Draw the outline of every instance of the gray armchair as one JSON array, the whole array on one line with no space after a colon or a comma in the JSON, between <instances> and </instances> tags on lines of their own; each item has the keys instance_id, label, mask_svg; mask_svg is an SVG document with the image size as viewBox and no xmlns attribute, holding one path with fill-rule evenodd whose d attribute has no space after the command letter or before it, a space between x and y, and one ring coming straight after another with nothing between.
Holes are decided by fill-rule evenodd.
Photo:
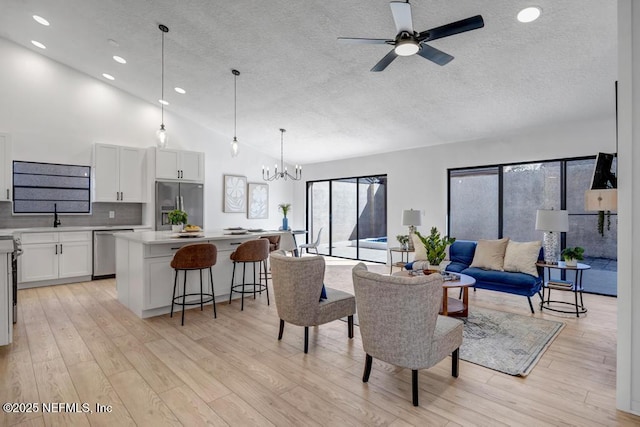
<instances>
[{"instance_id":1,"label":"gray armchair","mask_svg":"<svg viewBox=\"0 0 640 427\"><path fill-rule=\"evenodd\" d=\"M348 337L353 339L353 316L355 312L355 298L351 294L326 287L326 299L320 300L324 280L325 262L323 256L297 257L288 257L281 251L275 251L270 256L273 288L275 297L277 310L280 321L278 340L282 338L285 321L300 326L304 326L304 352L308 353L308 327L324 324L348 316Z\"/></svg>"},{"instance_id":2,"label":"gray armchair","mask_svg":"<svg viewBox=\"0 0 640 427\"><path fill-rule=\"evenodd\" d=\"M412 390L414 406L418 406L418 370L432 367L450 354L452 355L452 376L458 377L459 348L462 343L463 324L460 320L439 315L442 299L442 276L436 275L409 277L388 276L370 272L364 264L358 263L352 271L361 336L366 355L363 382L368 382L373 358L401 367L412 369Z\"/></svg>"}]
</instances>

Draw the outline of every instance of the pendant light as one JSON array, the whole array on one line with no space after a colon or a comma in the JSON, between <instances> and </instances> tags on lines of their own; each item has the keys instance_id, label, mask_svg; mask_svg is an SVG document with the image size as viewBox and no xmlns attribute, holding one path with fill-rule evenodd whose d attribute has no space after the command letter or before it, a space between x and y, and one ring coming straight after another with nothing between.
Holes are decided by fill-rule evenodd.
<instances>
[{"instance_id":1,"label":"pendant light","mask_svg":"<svg viewBox=\"0 0 640 427\"><path fill-rule=\"evenodd\" d=\"M239 148L239 144L237 140L236 134L237 118L237 78L241 73L237 70L232 68L232 73L234 76L234 133L233 140L231 143L231 157L238 157Z\"/></svg>"},{"instance_id":2,"label":"pendant light","mask_svg":"<svg viewBox=\"0 0 640 427\"><path fill-rule=\"evenodd\" d=\"M156 131L157 141L157 146L160 148L164 148L167 146L168 138L165 128L164 121L164 105L167 103L164 99L164 35L170 30L164 25L160 24L159 27L162 33L162 60L161 83L161 98L159 101L161 104L161 123L160 128Z\"/></svg>"},{"instance_id":3,"label":"pendant light","mask_svg":"<svg viewBox=\"0 0 640 427\"><path fill-rule=\"evenodd\" d=\"M283 136L285 131L287 130L280 128L281 136L281 160L280 171L278 171L278 166L276 163L275 168L274 175L270 176L270 172L268 166L265 171L264 165L262 168L262 172L263 180L267 181L271 181L276 180L281 178L285 180L289 179L296 180L300 180L302 176L302 167L298 165L295 166L295 175L290 174L287 169L284 165L283 154Z\"/></svg>"}]
</instances>

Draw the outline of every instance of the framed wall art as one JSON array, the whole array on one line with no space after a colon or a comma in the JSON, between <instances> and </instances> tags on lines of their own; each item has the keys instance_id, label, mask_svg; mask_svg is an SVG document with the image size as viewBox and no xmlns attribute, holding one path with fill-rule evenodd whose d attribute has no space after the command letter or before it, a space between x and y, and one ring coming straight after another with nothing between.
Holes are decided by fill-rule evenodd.
<instances>
[{"instance_id":1,"label":"framed wall art","mask_svg":"<svg viewBox=\"0 0 640 427\"><path fill-rule=\"evenodd\" d=\"M245 176L227 175L223 175L224 183L224 207L223 211L226 213L241 213L246 212L246 195L247 179Z\"/></svg>"},{"instance_id":2,"label":"framed wall art","mask_svg":"<svg viewBox=\"0 0 640 427\"><path fill-rule=\"evenodd\" d=\"M248 183L247 219L264 219L268 218L269 186L265 183Z\"/></svg>"}]
</instances>

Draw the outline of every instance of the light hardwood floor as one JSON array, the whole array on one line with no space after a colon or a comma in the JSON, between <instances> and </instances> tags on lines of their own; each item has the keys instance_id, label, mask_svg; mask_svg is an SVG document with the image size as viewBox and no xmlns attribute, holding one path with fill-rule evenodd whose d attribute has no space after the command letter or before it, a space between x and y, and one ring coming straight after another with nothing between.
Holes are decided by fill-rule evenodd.
<instances>
[{"instance_id":1,"label":"light hardwood floor","mask_svg":"<svg viewBox=\"0 0 640 427\"><path fill-rule=\"evenodd\" d=\"M640 425L640 418L615 410L616 354L616 298L586 295L584 301L590 312L583 318L561 317L537 311L534 316L564 321L566 326L527 378L512 377L461 360L459 378L451 378L448 358L432 369L420 372L420 408L411 405L410 372L375 361L368 385L361 382L364 356L357 326L354 340L348 340L346 323L339 321L311 329L309 354L303 354L303 328L287 325L282 342L277 340L278 320L273 298L268 308L265 296L246 300L242 313L238 302L218 304L218 319L213 319L211 307L187 311L184 328L180 326L180 315L172 319L167 315L142 321L117 302L114 279L19 291L19 320L14 329L14 344L0 348L0 402L88 403L93 413L42 413L42 405L37 413L0 413L0 426L79 425L127 426L196 425L293 425L302 426L387 425L391 426L526 425L627 426ZM470 305L530 315L526 298L479 290L470 294ZM350 261L328 260L326 282L329 286L351 290ZM112 405L111 413L95 413L95 404ZM372 265L370 269L387 274L387 266Z\"/></svg>"}]
</instances>

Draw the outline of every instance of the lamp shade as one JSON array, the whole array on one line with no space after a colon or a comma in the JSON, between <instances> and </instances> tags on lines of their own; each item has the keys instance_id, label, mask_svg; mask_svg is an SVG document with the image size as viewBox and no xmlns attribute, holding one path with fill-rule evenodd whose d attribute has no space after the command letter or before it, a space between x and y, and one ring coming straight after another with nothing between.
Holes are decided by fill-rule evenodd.
<instances>
[{"instance_id":1,"label":"lamp shade","mask_svg":"<svg viewBox=\"0 0 640 427\"><path fill-rule=\"evenodd\" d=\"M415 210L411 209L409 210L404 210L402 217L402 226L421 226L421 210Z\"/></svg>"},{"instance_id":2,"label":"lamp shade","mask_svg":"<svg viewBox=\"0 0 640 427\"><path fill-rule=\"evenodd\" d=\"M568 211L564 210L537 210L536 215L536 224L535 226L536 230L545 231L565 232L569 231L568 215Z\"/></svg>"}]
</instances>

